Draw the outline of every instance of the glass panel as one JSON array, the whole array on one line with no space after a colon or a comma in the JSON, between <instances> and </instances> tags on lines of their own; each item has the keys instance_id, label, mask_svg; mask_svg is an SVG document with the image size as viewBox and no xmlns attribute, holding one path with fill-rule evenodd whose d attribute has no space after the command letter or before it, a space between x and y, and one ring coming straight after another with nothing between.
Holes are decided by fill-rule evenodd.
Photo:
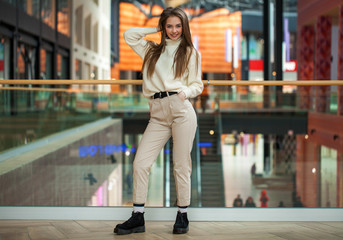
<instances>
[{"instance_id":1,"label":"glass panel","mask_svg":"<svg viewBox=\"0 0 343 240\"><path fill-rule=\"evenodd\" d=\"M58 79L68 79L68 57L63 56L60 54L58 54L57 57L57 73Z\"/></svg>"},{"instance_id":2,"label":"glass panel","mask_svg":"<svg viewBox=\"0 0 343 240\"><path fill-rule=\"evenodd\" d=\"M42 2L42 6L41 15L42 21L52 28L54 29L55 27L55 19L56 7L55 0L41 0Z\"/></svg>"},{"instance_id":3,"label":"glass panel","mask_svg":"<svg viewBox=\"0 0 343 240\"><path fill-rule=\"evenodd\" d=\"M251 33L248 35L249 41L248 47L249 57L249 72L247 73L248 79L253 80L262 80L263 78L263 47L264 43L262 33L257 34Z\"/></svg>"},{"instance_id":4,"label":"glass panel","mask_svg":"<svg viewBox=\"0 0 343 240\"><path fill-rule=\"evenodd\" d=\"M6 38L0 38L0 79L9 79L10 73L10 41Z\"/></svg>"},{"instance_id":5,"label":"glass panel","mask_svg":"<svg viewBox=\"0 0 343 240\"><path fill-rule=\"evenodd\" d=\"M41 57L41 62L40 69L41 67L40 78L43 79L52 79L52 53L44 49L41 49L40 55Z\"/></svg>"},{"instance_id":6,"label":"glass panel","mask_svg":"<svg viewBox=\"0 0 343 240\"><path fill-rule=\"evenodd\" d=\"M10 43L9 39L5 38L0 38L0 80L3 79L9 79L10 77ZM3 116L10 114L11 110L11 108L8 94L4 93L0 98L0 115Z\"/></svg>"},{"instance_id":7,"label":"glass panel","mask_svg":"<svg viewBox=\"0 0 343 240\"><path fill-rule=\"evenodd\" d=\"M343 136L339 130L342 124L341 116L337 116L337 87L293 86L283 86L280 92L275 85L267 88L260 86L216 86L208 85L202 95L190 101L197 112L198 126L191 155L192 163L192 177L191 207L198 207L342 207L343 157L341 140ZM114 88L100 87L96 85L58 86L52 88L0 89L0 112L5 113L0 125L0 183L0 205L37 206L132 206L132 175L133 161L143 133L149 120L149 99L142 97L141 86L124 86ZM262 16L262 2L256 0L253 13L236 4L236 11L229 14L227 9L220 9L202 19L200 15L191 19L191 26L195 44L202 55L202 68L204 79L217 80L240 80L244 79L259 80L263 78L263 54L264 40L260 24ZM160 152L151 170L147 206L176 206L176 187L173 174L173 141L171 138ZM121 61L127 70L120 69L120 79L139 79L140 60L126 45L121 43ZM82 6L76 10L76 43L84 43L90 49L93 45L91 15L83 22ZM285 1L284 14L288 24L285 34L289 45L284 56L295 60L296 31L292 27L295 1ZM83 59L74 59L74 79L97 79L107 73ZM24 45L18 47L18 78L30 78L30 63L35 55L32 49ZM41 53L41 78L51 78L52 54L43 49ZM62 78L64 71L64 57L57 55L57 73ZM121 5L121 11L127 13L136 7L126 3ZM128 28L136 20L129 18L128 23L122 20L120 29ZM98 25L100 33L106 39L106 27ZM136 8L137 18L145 19ZM250 18L252 26L243 24ZM86 33L82 32L82 23L86 25ZM213 31L217 37L206 37ZM271 10L276 2L271 1ZM220 18L223 24L217 24ZM151 21L141 21L147 24Z\"/></svg>"},{"instance_id":8,"label":"glass panel","mask_svg":"<svg viewBox=\"0 0 343 240\"><path fill-rule=\"evenodd\" d=\"M283 9L283 25L284 29L283 34L283 54L282 52L283 58L283 80L298 80L297 73L297 60L296 56L297 52L296 46L297 32L297 0L287 0L282 3L284 4ZM285 93L292 94L296 90L294 86L283 86L281 90Z\"/></svg>"},{"instance_id":9,"label":"glass panel","mask_svg":"<svg viewBox=\"0 0 343 240\"><path fill-rule=\"evenodd\" d=\"M26 13L39 19L39 11L40 5L39 7L40 1L41 0L18 0L18 4L19 8L26 12Z\"/></svg>"},{"instance_id":10,"label":"glass panel","mask_svg":"<svg viewBox=\"0 0 343 240\"><path fill-rule=\"evenodd\" d=\"M91 67L89 63L85 63L84 65L85 69L84 73L85 75L84 74L84 79L90 79L92 78L91 71Z\"/></svg>"},{"instance_id":11,"label":"glass panel","mask_svg":"<svg viewBox=\"0 0 343 240\"><path fill-rule=\"evenodd\" d=\"M18 60L17 62L18 74L18 78L20 79L24 79L26 78L25 71L25 61L24 59L25 49L18 48L17 51L18 52L19 52Z\"/></svg>"},{"instance_id":12,"label":"glass panel","mask_svg":"<svg viewBox=\"0 0 343 240\"><path fill-rule=\"evenodd\" d=\"M27 4L27 0L19 0L19 3L18 8L22 9L23 11L27 12L28 5ZM16 2L15 0L14 2Z\"/></svg>"},{"instance_id":13,"label":"glass panel","mask_svg":"<svg viewBox=\"0 0 343 240\"><path fill-rule=\"evenodd\" d=\"M90 76L92 80L98 79L98 68L96 66L92 66L92 74L91 72Z\"/></svg>"},{"instance_id":14,"label":"glass panel","mask_svg":"<svg viewBox=\"0 0 343 240\"><path fill-rule=\"evenodd\" d=\"M59 32L67 36L70 36L70 17L71 1L69 0L59 0L58 3L58 22L57 26L58 32Z\"/></svg>"},{"instance_id":15,"label":"glass panel","mask_svg":"<svg viewBox=\"0 0 343 240\"><path fill-rule=\"evenodd\" d=\"M16 115L4 115L0 129L0 180L11 184L1 186L0 205L34 206L132 206L132 164L141 138L149 118L148 109L148 99L141 97L141 92L132 87L128 96L127 90L118 92L95 91L96 88L75 88L54 88L18 90L0 90L0 99L8 99L10 108L15 108ZM320 125L306 132L308 128L317 115L311 110L300 110L297 94L292 105L264 108L262 104L262 93L245 98L229 97L227 93L216 90L211 85L208 90L209 97L203 113L200 97L191 101L197 113L199 127L195 139L192 152L192 207L237 207L241 206L272 207L342 207L337 200L337 195L342 194L336 185L341 181L341 165L342 154L334 145L329 148L318 142L318 136L328 134ZM171 138L160 153L151 169L147 206L175 206L176 196L176 188L173 175L173 142ZM325 144L333 145L330 141Z\"/></svg>"},{"instance_id":16,"label":"glass panel","mask_svg":"<svg viewBox=\"0 0 343 240\"><path fill-rule=\"evenodd\" d=\"M95 74L92 71L91 65L88 63L84 63L83 66L84 70L83 68L83 74L82 72L83 79L87 79L87 80L91 79L94 80L94 78ZM86 92L86 90L91 91L96 89L96 86L94 85L83 85L81 88L85 90Z\"/></svg>"},{"instance_id":17,"label":"glass panel","mask_svg":"<svg viewBox=\"0 0 343 240\"><path fill-rule=\"evenodd\" d=\"M16 5L16 0L2 0L5 2L9 3L13 5Z\"/></svg>"},{"instance_id":18,"label":"glass panel","mask_svg":"<svg viewBox=\"0 0 343 240\"><path fill-rule=\"evenodd\" d=\"M17 71L19 80L20 79L35 79L36 73L35 74L36 56L36 50L35 48L28 45L23 44L19 44L19 46L17 49L17 58L18 56L17 62L17 66L18 70Z\"/></svg>"}]
</instances>

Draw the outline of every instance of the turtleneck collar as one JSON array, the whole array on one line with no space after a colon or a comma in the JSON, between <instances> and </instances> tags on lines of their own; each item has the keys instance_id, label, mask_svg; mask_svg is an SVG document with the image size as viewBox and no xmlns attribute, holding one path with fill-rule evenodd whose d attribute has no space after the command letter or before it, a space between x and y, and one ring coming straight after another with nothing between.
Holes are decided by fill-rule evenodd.
<instances>
[{"instance_id":1,"label":"turtleneck collar","mask_svg":"<svg viewBox=\"0 0 343 240\"><path fill-rule=\"evenodd\" d=\"M181 41L181 36L180 38L176 40L166 39L166 45L169 46L178 46L179 45Z\"/></svg>"}]
</instances>

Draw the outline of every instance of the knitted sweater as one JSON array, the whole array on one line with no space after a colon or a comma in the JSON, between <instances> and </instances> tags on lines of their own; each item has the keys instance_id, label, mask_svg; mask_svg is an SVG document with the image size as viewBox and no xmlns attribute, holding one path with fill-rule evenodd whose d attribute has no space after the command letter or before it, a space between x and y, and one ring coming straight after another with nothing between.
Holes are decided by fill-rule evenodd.
<instances>
[{"instance_id":1,"label":"knitted sweater","mask_svg":"<svg viewBox=\"0 0 343 240\"><path fill-rule=\"evenodd\" d=\"M147 70L143 68L143 95L148 98L158 92L168 91L175 92L184 92L187 98L193 98L199 95L203 89L203 84L201 80L201 64L200 55L199 53L198 67L196 72L196 51L194 48L186 72L179 78L174 79L173 65L174 57L181 40L181 39L176 40L166 39L166 48L161 54L156 64L154 72L150 78L147 75ZM157 27L149 28L140 28L136 27L127 30L124 34L124 38L127 44L143 59L144 59L147 48L147 41L143 39L147 34L157 33Z\"/></svg>"}]
</instances>

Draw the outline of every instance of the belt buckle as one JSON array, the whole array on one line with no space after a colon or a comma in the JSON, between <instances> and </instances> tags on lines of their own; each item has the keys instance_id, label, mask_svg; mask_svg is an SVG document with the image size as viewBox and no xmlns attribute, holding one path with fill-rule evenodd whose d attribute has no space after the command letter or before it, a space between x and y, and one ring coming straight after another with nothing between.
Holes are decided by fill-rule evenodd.
<instances>
[{"instance_id":1,"label":"belt buckle","mask_svg":"<svg viewBox=\"0 0 343 240\"><path fill-rule=\"evenodd\" d=\"M162 98L162 92L159 92L159 98Z\"/></svg>"}]
</instances>

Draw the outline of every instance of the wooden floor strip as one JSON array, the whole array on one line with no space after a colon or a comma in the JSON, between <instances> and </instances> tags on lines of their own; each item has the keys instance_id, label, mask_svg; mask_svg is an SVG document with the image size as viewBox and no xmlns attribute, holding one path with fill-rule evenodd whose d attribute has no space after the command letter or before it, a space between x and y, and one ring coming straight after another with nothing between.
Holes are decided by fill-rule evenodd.
<instances>
[{"instance_id":1,"label":"wooden floor strip","mask_svg":"<svg viewBox=\"0 0 343 240\"><path fill-rule=\"evenodd\" d=\"M36 240L40 239L53 240L57 239L80 240L96 240L119 239L126 240L131 239L138 240L196 240L202 240L253 239L276 240L290 239L294 240L319 239L343 239L343 222L191 222L188 234L178 235L172 234L172 229L174 222L156 221L146 221L146 232L142 233L118 236L120 235L113 234L113 228L120 221L74 221L70 220L66 221L55 221L4 220L0 220L0 240Z\"/></svg>"}]
</instances>

